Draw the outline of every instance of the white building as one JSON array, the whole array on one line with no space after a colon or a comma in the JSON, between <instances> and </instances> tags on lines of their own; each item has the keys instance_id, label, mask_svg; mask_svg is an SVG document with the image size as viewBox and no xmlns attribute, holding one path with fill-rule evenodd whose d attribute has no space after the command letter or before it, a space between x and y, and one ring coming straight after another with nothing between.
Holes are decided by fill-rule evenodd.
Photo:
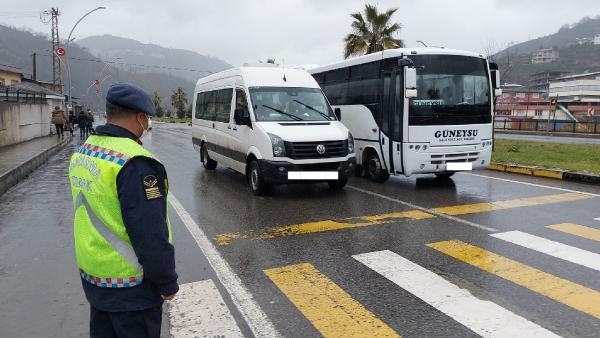
<instances>
[{"instance_id":1,"label":"white building","mask_svg":"<svg viewBox=\"0 0 600 338\"><path fill-rule=\"evenodd\" d=\"M553 80L550 80L548 97L553 98L557 98L559 102L600 102L600 72L594 72L592 73L580 74L561 77Z\"/></svg>"}]
</instances>

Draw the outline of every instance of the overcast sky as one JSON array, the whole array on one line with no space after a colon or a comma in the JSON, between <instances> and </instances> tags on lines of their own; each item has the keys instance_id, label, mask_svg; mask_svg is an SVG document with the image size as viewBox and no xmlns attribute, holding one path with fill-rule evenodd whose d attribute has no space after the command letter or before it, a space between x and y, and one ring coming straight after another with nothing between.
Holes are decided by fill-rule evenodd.
<instances>
[{"instance_id":1,"label":"overcast sky","mask_svg":"<svg viewBox=\"0 0 600 338\"><path fill-rule=\"evenodd\" d=\"M235 66L275 58L278 63L285 62L285 65L325 64L343 59L343 39L351 30L351 13L364 10L364 3L374 4L382 11L392 8L399 8L391 19L403 26L397 38L403 39L408 47L420 45L418 39L431 46L442 46L479 52L503 50L511 41L517 43L554 33L564 24L573 24L587 16L594 17L600 15L600 0L383 0L375 1L353 0L126 0L18 0L5 2L0 11L0 23L50 35L51 26L41 23L40 13L53 7L59 9L59 37L65 40L77 21L87 12L99 6L105 6L106 10L98 10L82 20L73 31L74 40L94 35L109 34L167 47L191 50L204 55L217 57Z\"/></svg>"}]
</instances>

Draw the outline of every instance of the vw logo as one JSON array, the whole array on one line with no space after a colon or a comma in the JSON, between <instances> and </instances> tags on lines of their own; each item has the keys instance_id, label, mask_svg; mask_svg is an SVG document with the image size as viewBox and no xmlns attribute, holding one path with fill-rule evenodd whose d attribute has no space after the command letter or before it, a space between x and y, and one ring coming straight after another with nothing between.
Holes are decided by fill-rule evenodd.
<instances>
[{"instance_id":1,"label":"vw logo","mask_svg":"<svg viewBox=\"0 0 600 338\"><path fill-rule=\"evenodd\" d=\"M324 145L323 144L319 144L316 148L316 149L318 153L318 154L322 155L324 154L326 150Z\"/></svg>"}]
</instances>

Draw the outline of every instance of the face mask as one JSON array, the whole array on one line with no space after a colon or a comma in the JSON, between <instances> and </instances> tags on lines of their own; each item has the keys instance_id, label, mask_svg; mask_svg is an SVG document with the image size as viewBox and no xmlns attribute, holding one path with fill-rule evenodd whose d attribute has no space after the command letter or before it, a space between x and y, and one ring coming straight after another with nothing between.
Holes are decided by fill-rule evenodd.
<instances>
[{"instance_id":1,"label":"face mask","mask_svg":"<svg viewBox=\"0 0 600 338\"><path fill-rule=\"evenodd\" d=\"M141 126L143 131L142 132L141 136L139 136L139 140L140 139L147 135L148 131L148 129L143 127L143 124L138 120L139 125ZM146 118L148 118L147 116Z\"/></svg>"}]
</instances>

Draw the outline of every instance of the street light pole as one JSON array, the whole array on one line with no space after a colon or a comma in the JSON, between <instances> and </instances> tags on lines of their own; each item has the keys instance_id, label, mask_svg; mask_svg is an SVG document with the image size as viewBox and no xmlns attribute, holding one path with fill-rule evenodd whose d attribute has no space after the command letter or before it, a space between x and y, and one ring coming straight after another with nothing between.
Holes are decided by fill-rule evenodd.
<instances>
[{"instance_id":1,"label":"street light pole","mask_svg":"<svg viewBox=\"0 0 600 338\"><path fill-rule=\"evenodd\" d=\"M76 26L87 16L93 12L102 9L106 9L106 7L102 6L101 6L91 10L82 16L74 25L70 31L67 39L66 46L67 53L69 53L69 45L71 41L71 36ZM71 93L71 81L70 68L68 60L69 55L67 54L66 60L67 68L67 72L69 83L68 97L69 101L70 109L73 109L73 103Z\"/></svg>"}]
</instances>

